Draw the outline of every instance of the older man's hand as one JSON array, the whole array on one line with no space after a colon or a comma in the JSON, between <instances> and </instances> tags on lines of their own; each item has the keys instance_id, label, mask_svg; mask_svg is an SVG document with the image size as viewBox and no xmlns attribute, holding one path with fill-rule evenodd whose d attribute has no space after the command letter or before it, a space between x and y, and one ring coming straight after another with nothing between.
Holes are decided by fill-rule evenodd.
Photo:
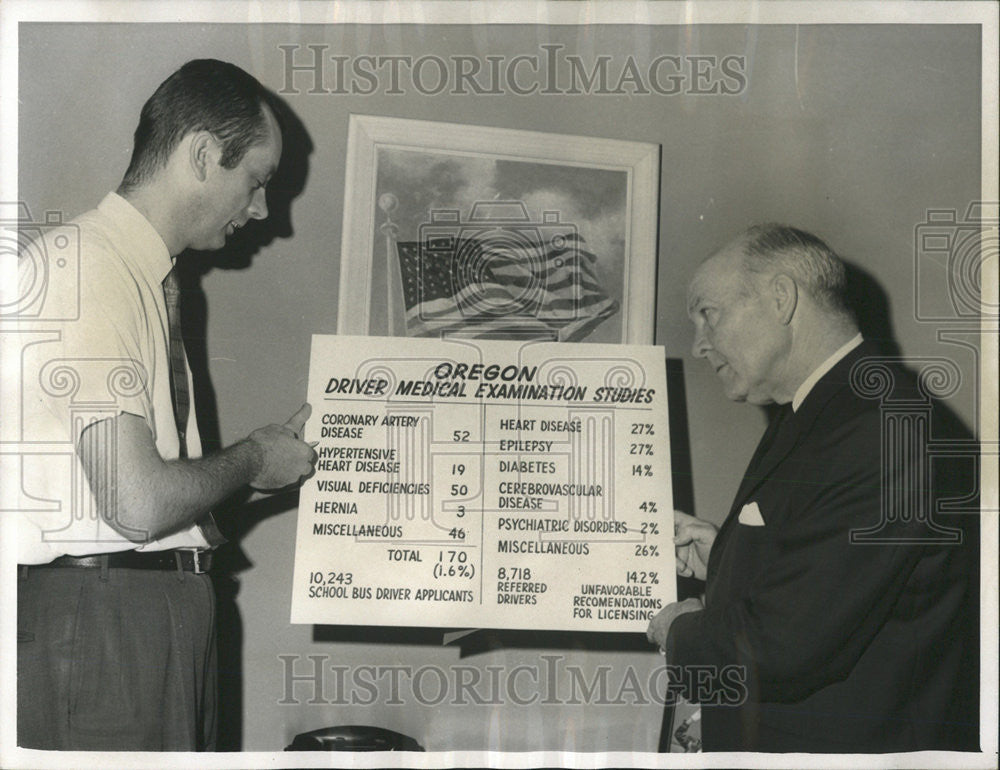
<instances>
[{"instance_id":1,"label":"older man's hand","mask_svg":"<svg viewBox=\"0 0 1000 770\"><path fill-rule=\"evenodd\" d=\"M705 580L710 551L718 532L718 528L709 522L675 510L674 515L674 539L676 558L676 570L679 575Z\"/></svg>"},{"instance_id":2,"label":"older man's hand","mask_svg":"<svg viewBox=\"0 0 1000 770\"><path fill-rule=\"evenodd\" d=\"M665 607L651 620L646 633L650 642L658 645L661 652L665 651L667 638L671 625L678 616L687 613L699 611L704 609L704 605L700 598L689 598L679 602L670 604Z\"/></svg>"}]
</instances>

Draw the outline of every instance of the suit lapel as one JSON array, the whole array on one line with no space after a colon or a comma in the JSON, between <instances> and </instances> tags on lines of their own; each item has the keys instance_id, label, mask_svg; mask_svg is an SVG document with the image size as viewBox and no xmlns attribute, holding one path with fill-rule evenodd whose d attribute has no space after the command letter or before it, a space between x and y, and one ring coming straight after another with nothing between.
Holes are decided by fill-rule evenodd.
<instances>
[{"instance_id":1,"label":"suit lapel","mask_svg":"<svg viewBox=\"0 0 1000 770\"><path fill-rule=\"evenodd\" d=\"M871 346L863 342L831 368L816 384L795 413L790 413L785 422L778 430L771 447L762 452L748 468L734 501L732 511L740 508L759 486L773 476L774 472L787 458L804 436L810 432L832 398L849 386L850 371L858 360L873 353Z\"/></svg>"},{"instance_id":2,"label":"suit lapel","mask_svg":"<svg viewBox=\"0 0 1000 770\"><path fill-rule=\"evenodd\" d=\"M795 417L789 405L782 405L774 414L754 453L735 496L730 512L731 516L766 477L767 472L790 451L789 440L795 434L787 423Z\"/></svg>"},{"instance_id":3,"label":"suit lapel","mask_svg":"<svg viewBox=\"0 0 1000 770\"><path fill-rule=\"evenodd\" d=\"M835 395L850 387L849 377L851 369L859 359L878 353L869 343L863 342L840 361L818 381L800 406L798 412L792 413L789 405L787 415L780 425L773 420L758 445L735 496L730 511L719 532L713 552L722 550L727 532L732 526L742 508L761 485L770 479L799 443L813 428L826 406Z\"/></svg>"}]
</instances>

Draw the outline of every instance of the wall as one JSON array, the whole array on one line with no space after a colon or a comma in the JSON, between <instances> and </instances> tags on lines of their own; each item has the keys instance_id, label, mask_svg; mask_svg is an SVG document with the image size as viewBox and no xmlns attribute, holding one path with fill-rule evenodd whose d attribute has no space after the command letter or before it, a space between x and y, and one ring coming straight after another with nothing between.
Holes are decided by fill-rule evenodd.
<instances>
[{"instance_id":1,"label":"wall","mask_svg":"<svg viewBox=\"0 0 1000 770\"><path fill-rule=\"evenodd\" d=\"M599 55L650 57L657 53L746 55L749 85L741 95L468 96L377 93L369 96L298 93L284 98L299 122L297 148L303 158L287 216L262 233L268 242L253 254L194 255L187 288L192 294L189 348L203 384L206 432L229 444L264 420L284 420L304 399L310 333L335 333L348 114L354 112L654 142L662 146L656 342L664 345L677 379L673 407L687 424L674 461L678 506L717 522L723 517L764 423L759 410L726 402L711 370L689 356L690 335L684 310L685 285L699 261L747 224L778 219L817 233L858 267L874 333L893 337L902 353L952 355L968 374L975 370L969 352L935 343L935 327L913 320L913 234L928 208L964 208L980 195L979 38L976 28L904 26L503 27L314 27L219 25L34 25L23 25L20 43L20 195L36 214L54 208L75 215L95 205L121 179L140 105L162 79L186 59L207 56L235 61L277 91L284 83L282 44L327 44L336 54L537 54L541 44L558 43L590 60ZM441 704L438 708L380 703L365 707L309 704L310 687L299 684L297 704L281 705L284 665L278 655L328 655L330 664L363 665L513 666L538 660L539 653L562 654L593 677L599 665L611 666L613 684L629 668L646 678L660 662L642 639L594 638L491 636L464 649L440 644L440 633L418 630L315 629L288 624L295 499L284 498L265 508L234 508L229 528L239 538L223 558L240 580L221 589L236 602L223 602L223 687L228 696L227 734L250 750L280 749L298 732L332 724L378 724L411 735L429 749L655 750L661 711L653 705L503 707ZM975 419L968 378L954 405L967 424ZM312 664L303 656L294 669L301 674Z\"/></svg>"}]
</instances>

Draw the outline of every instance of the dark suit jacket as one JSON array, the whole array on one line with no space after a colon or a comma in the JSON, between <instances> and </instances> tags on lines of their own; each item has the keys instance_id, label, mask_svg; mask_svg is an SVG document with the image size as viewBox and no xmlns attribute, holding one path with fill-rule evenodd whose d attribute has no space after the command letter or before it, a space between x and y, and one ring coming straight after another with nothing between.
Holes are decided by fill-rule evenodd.
<instances>
[{"instance_id":1,"label":"dark suit jacket","mask_svg":"<svg viewBox=\"0 0 1000 770\"><path fill-rule=\"evenodd\" d=\"M705 750L880 752L931 749L978 749L978 539L973 525L959 531L961 543L931 543L928 538L948 538L911 513L918 497L926 492L922 512L931 498L945 498L946 475L937 468L932 484L921 482L921 464L939 423L910 375L892 366L884 370L894 382L890 402L859 396L848 380L854 363L876 352L865 342L829 371L771 437L765 434L710 553L704 610L678 616L666 641L668 662L695 671L701 671L700 687L691 687L688 696L703 703L702 733ZM739 523L740 511L751 502L758 506L764 526ZM968 516L936 516L938 527L952 530ZM903 442L890 438L899 427L914 434ZM852 542L851 533L867 530L867 542Z\"/></svg>"}]
</instances>

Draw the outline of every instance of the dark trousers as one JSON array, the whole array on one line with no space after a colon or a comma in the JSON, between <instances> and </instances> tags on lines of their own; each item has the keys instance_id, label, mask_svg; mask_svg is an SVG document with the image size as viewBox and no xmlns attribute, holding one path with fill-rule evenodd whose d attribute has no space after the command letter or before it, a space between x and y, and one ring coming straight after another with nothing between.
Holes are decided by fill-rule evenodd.
<instances>
[{"instance_id":1,"label":"dark trousers","mask_svg":"<svg viewBox=\"0 0 1000 770\"><path fill-rule=\"evenodd\" d=\"M67 750L114 750L179 751L214 750L216 734L216 656L213 588L208 575L168 570L45 568L21 568L18 581L18 745L28 748Z\"/></svg>"}]
</instances>

